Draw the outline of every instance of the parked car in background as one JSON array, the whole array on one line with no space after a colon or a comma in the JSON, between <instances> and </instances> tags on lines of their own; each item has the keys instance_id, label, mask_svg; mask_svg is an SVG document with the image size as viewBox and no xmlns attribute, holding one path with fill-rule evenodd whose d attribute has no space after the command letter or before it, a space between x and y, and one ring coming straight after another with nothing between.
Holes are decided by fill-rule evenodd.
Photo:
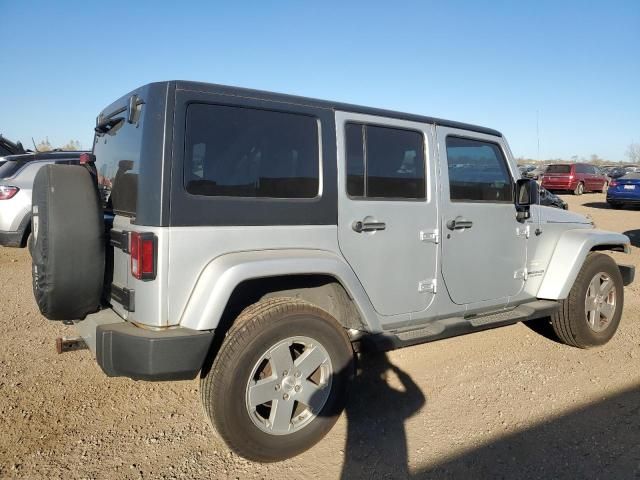
<instances>
[{"instance_id":1,"label":"parked car in background","mask_svg":"<svg viewBox=\"0 0 640 480\"><path fill-rule=\"evenodd\" d=\"M619 209L626 205L640 205L640 173L632 172L614 180L612 180L607 191L607 196L606 201L612 208Z\"/></svg>"},{"instance_id":2,"label":"parked car in background","mask_svg":"<svg viewBox=\"0 0 640 480\"><path fill-rule=\"evenodd\" d=\"M13 142L8 139L0 134L0 162L7 161L2 158L9 155L22 154L27 153L20 142Z\"/></svg>"},{"instance_id":3,"label":"parked car in background","mask_svg":"<svg viewBox=\"0 0 640 480\"><path fill-rule=\"evenodd\" d=\"M525 178L527 178L535 180L539 180L543 175L546 170L547 166L543 165L539 165L541 166L537 166L533 169L528 171L524 177Z\"/></svg>"},{"instance_id":4,"label":"parked car in background","mask_svg":"<svg viewBox=\"0 0 640 480\"><path fill-rule=\"evenodd\" d=\"M609 182L608 177L598 170L593 165L582 163L576 163L572 164L553 164L548 167L542 178L542 186L550 191L571 191L576 195L580 195L585 192L606 192Z\"/></svg>"},{"instance_id":5,"label":"parked car in background","mask_svg":"<svg viewBox=\"0 0 640 480\"><path fill-rule=\"evenodd\" d=\"M541 187L539 191L540 201L540 205L554 207L566 210L568 209L568 204L558 196L547 190Z\"/></svg>"},{"instance_id":6,"label":"parked car in background","mask_svg":"<svg viewBox=\"0 0 640 480\"><path fill-rule=\"evenodd\" d=\"M11 155L3 157L3 162L0 166L0 245L18 247L25 247L28 236L31 231L31 218L32 186L35 175L40 168L48 164L54 164L79 165L80 154L88 152L73 151L75 152L57 151L55 152L36 152L18 155Z\"/></svg>"}]
</instances>

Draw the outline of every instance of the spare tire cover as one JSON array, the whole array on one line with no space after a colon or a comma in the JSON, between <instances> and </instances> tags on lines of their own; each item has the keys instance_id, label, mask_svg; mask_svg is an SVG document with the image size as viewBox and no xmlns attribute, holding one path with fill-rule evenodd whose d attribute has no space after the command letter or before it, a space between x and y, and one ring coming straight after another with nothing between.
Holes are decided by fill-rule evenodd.
<instances>
[{"instance_id":1,"label":"spare tire cover","mask_svg":"<svg viewBox=\"0 0 640 480\"><path fill-rule=\"evenodd\" d=\"M39 170L34 180L32 202L32 281L35 298L42 314L50 320L78 320L99 309L104 278L105 260L104 229L103 215L95 182L89 171L84 166L46 165Z\"/></svg>"}]
</instances>

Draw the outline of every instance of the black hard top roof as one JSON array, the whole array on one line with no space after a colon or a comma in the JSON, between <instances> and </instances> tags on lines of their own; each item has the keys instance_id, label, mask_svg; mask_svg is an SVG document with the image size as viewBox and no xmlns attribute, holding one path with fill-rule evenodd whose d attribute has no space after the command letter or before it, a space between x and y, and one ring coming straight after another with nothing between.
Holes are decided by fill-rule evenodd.
<instances>
[{"instance_id":1,"label":"black hard top roof","mask_svg":"<svg viewBox=\"0 0 640 480\"><path fill-rule=\"evenodd\" d=\"M502 137L501 133L496 130L475 125L425 116L400 112L329 101L278 93L209 83L177 80L173 82L178 90L194 91L252 98L298 104L333 110L337 110L379 116L388 117L461 129Z\"/></svg>"}]
</instances>

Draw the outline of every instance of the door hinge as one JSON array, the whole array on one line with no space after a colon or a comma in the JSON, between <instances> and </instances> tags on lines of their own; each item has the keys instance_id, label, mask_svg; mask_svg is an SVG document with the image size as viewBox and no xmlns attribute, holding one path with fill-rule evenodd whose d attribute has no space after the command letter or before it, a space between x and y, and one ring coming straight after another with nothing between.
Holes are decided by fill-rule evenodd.
<instances>
[{"instance_id":1,"label":"door hinge","mask_svg":"<svg viewBox=\"0 0 640 480\"><path fill-rule=\"evenodd\" d=\"M420 231L420 241L422 241L430 243L438 244L440 240L439 229L434 229L436 230L432 230Z\"/></svg>"},{"instance_id":2,"label":"door hinge","mask_svg":"<svg viewBox=\"0 0 640 480\"><path fill-rule=\"evenodd\" d=\"M527 225L523 227L517 227L516 230L516 235L519 237L523 237L528 239L530 236L530 225Z\"/></svg>"},{"instance_id":3,"label":"door hinge","mask_svg":"<svg viewBox=\"0 0 640 480\"><path fill-rule=\"evenodd\" d=\"M527 268L523 268L523 269L516 270L514 273L514 279L522 279L526 281L528 278L528 272Z\"/></svg>"},{"instance_id":4,"label":"door hinge","mask_svg":"<svg viewBox=\"0 0 640 480\"><path fill-rule=\"evenodd\" d=\"M437 283L436 279L428 279L426 280L420 281L418 285L418 291L421 293L436 293L437 287Z\"/></svg>"}]
</instances>

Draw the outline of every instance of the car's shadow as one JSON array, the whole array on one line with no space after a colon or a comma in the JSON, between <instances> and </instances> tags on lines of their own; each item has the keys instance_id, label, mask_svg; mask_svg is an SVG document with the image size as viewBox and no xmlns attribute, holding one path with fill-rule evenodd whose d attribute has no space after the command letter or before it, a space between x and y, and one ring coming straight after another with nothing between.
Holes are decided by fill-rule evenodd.
<instances>
[{"instance_id":1,"label":"car's shadow","mask_svg":"<svg viewBox=\"0 0 640 480\"><path fill-rule=\"evenodd\" d=\"M583 206L593 208L614 210L605 202L588 202L583 204ZM640 206L636 205L625 205L622 210L636 210L634 211L640 210Z\"/></svg>"},{"instance_id":2,"label":"car's shadow","mask_svg":"<svg viewBox=\"0 0 640 480\"><path fill-rule=\"evenodd\" d=\"M640 390L638 386L622 392L603 392L601 399L581 407L551 418L526 429L507 434L435 464L428 462L439 448L436 444L438 438L433 438L433 451L427 447L416 463L430 466L408 469L408 450L405 421L424 409L427 402L425 396L408 374L389 362L385 354L362 357L361 361L362 373L353 381L351 397L346 410L347 434L341 479L387 478L410 479L506 478L510 479L531 478L640 478ZM387 376L392 372L396 375L402 390L390 387ZM558 395L562 397L563 385L560 381L557 386ZM455 417L455 403L450 406ZM478 404L478 416L483 415ZM424 435L431 435L425 428Z\"/></svg>"}]
</instances>

